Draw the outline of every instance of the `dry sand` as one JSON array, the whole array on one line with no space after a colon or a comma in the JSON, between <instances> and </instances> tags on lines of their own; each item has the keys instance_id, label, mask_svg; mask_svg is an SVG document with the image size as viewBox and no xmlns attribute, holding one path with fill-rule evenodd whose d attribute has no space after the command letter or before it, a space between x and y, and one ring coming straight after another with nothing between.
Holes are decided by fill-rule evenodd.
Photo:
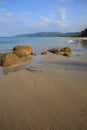
<instances>
[{"instance_id":1,"label":"dry sand","mask_svg":"<svg viewBox=\"0 0 87 130\"><path fill-rule=\"evenodd\" d=\"M87 37L80 37L77 39L83 40L87 40Z\"/></svg>"},{"instance_id":2,"label":"dry sand","mask_svg":"<svg viewBox=\"0 0 87 130\"><path fill-rule=\"evenodd\" d=\"M79 40L87 40L87 37L71 37L73 40L73 38Z\"/></svg>"},{"instance_id":3,"label":"dry sand","mask_svg":"<svg viewBox=\"0 0 87 130\"><path fill-rule=\"evenodd\" d=\"M86 55L84 59L83 58L84 56L76 58L70 58L68 59L64 57L64 58L52 55L53 56L48 57L43 61L41 61L41 65L39 69L36 68L23 70L7 74L8 75L0 75L0 130L87 130L87 60Z\"/></svg>"}]
</instances>

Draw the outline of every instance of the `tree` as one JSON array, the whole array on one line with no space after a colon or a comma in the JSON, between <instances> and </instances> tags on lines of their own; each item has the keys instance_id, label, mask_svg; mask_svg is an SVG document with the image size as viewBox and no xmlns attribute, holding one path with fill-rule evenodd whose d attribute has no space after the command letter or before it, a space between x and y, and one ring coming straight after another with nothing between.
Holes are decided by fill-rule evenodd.
<instances>
[{"instance_id":1,"label":"tree","mask_svg":"<svg viewBox=\"0 0 87 130\"><path fill-rule=\"evenodd\" d=\"M81 37L87 37L87 28L85 29L81 32Z\"/></svg>"}]
</instances>

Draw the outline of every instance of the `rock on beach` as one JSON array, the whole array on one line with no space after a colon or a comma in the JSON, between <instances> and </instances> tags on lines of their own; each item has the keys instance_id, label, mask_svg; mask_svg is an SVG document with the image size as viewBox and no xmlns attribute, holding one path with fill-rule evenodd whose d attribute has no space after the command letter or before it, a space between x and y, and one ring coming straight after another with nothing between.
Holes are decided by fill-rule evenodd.
<instances>
[{"instance_id":1,"label":"rock on beach","mask_svg":"<svg viewBox=\"0 0 87 130\"><path fill-rule=\"evenodd\" d=\"M25 57L32 54L32 48L29 46L22 46L20 45L13 48L13 53L19 57L22 58L20 57Z\"/></svg>"},{"instance_id":2,"label":"rock on beach","mask_svg":"<svg viewBox=\"0 0 87 130\"><path fill-rule=\"evenodd\" d=\"M1 65L4 66L8 66L21 63L21 60L17 55L13 54L8 54L4 56L1 60Z\"/></svg>"},{"instance_id":3,"label":"rock on beach","mask_svg":"<svg viewBox=\"0 0 87 130\"><path fill-rule=\"evenodd\" d=\"M71 48L67 47L63 48L59 49L61 48L55 48L48 50L49 52L59 55L67 56L71 56L72 55L72 51Z\"/></svg>"}]
</instances>

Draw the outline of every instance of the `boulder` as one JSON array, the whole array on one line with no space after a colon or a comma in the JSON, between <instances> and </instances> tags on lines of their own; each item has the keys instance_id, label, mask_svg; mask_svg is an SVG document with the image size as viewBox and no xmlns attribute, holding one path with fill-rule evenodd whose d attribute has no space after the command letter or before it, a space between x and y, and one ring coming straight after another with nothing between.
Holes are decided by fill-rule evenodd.
<instances>
[{"instance_id":1,"label":"boulder","mask_svg":"<svg viewBox=\"0 0 87 130\"><path fill-rule=\"evenodd\" d=\"M55 48L48 50L49 52L59 55L67 56L71 56L72 55L72 51L71 48L67 47L63 48L60 48L62 49L56 48Z\"/></svg>"},{"instance_id":2,"label":"boulder","mask_svg":"<svg viewBox=\"0 0 87 130\"><path fill-rule=\"evenodd\" d=\"M71 48L67 47L64 48L60 50L65 53L62 55L64 56L68 56L69 58L72 54L72 52Z\"/></svg>"},{"instance_id":3,"label":"boulder","mask_svg":"<svg viewBox=\"0 0 87 130\"><path fill-rule=\"evenodd\" d=\"M13 54L8 54L4 56L1 60L1 65L4 66L8 66L21 63L21 60L17 55Z\"/></svg>"},{"instance_id":4,"label":"boulder","mask_svg":"<svg viewBox=\"0 0 87 130\"><path fill-rule=\"evenodd\" d=\"M47 51L45 51L40 54L42 55L47 55L48 54Z\"/></svg>"},{"instance_id":5,"label":"boulder","mask_svg":"<svg viewBox=\"0 0 87 130\"><path fill-rule=\"evenodd\" d=\"M70 57L72 54L73 53L67 52L66 52L62 55L65 56Z\"/></svg>"},{"instance_id":6,"label":"boulder","mask_svg":"<svg viewBox=\"0 0 87 130\"><path fill-rule=\"evenodd\" d=\"M21 57L25 57L29 55L31 55L32 51L32 48L29 46L22 46L20 45L13 48L13 53L17 55L17 56L21 58Z\"/></svg>"},{"instance_id":7,"label":"boulder","mask_svg":"<svg viewBox=\"0 0 87 130\"><path fill-rule=\"evenodd\" d=\"M67 47L63 48L62 47L61 51L66 52L72 52L71 48Z\"/></svg>"},{"instance_id":8,"label":"boulder","mask_svg":"<svg viewBox=\"0 0 87 130\"><path fill-rule=\"evenodd\" d=\"M47 51L49 51L50 52L58 55L62 55L64 53L58 48L54 48Z\"/></svg>"},{"instance_id":9,"label":"boulder","mask_svg":"<svg viewBox=\"0 0 87 130\"><path fill-rule=\"evenodd\" d=\"M58 48L54 48L49 50L48 51L53 53L58 52L61 50Z\"/></svg>"}]
</instances>

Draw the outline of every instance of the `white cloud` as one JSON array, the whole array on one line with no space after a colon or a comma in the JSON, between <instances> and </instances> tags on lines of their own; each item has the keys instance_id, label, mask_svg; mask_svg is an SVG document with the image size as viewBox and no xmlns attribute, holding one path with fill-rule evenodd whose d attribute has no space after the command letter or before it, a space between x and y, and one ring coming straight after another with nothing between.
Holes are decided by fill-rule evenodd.
<instances>
[{"instance_id":1,"label":"white cloud","mask_svg":"<svg viewBox=\"0 0 87 130\"><path fill-rule=\"evenodd\" d=\"M12 34L17 33L35 32L38 31L60 31L65 32L65 30L67 30L66 33L69 30L73 30L70 28L72 28L70 24L68 22L66 16L66 8L64 7L59 7L55 6L54 8L53 6L53 14L51 15L45 16L41 16L41 15L37 18L39 19L33 20L31 15L29 15L25 12L22 12L20 16L20 14L16 15L14 13L14 17L11 12L4 11L6 12L2 13L5 14L1 17L0 18L0 27L3 28L7 28L8 31L8 27L12 28L10 29L12 32ZM11 16L13 17L10 17Z\"/></svg>"},{"instance_id":2,"label":"white cloud","mask_svg":"<svg viewBox=\"0 0 87 130\"><path fill-rule=\"evenodd\" d=\"M10 12L6 12L5 15L6 16L10 17L11 15L12 17L12 13Z\"/></svg>"},{"instance_id":3,"label":"white cloud","mask_svg":"<svg viewBox=\"0 0 87 130\"><path fill-rule=\"evenodd\" d=\"M61 19L61 20L65 20L66 18L66 8L64 7L59 7L57 10L58 13Z\"/></svg>"},{"instance_id":4,"label":"white cloud","mask_svg":"<svg viewBox=\"0 0 87 130\"><path fill-rule=\"evenodd\" d=\"M86 27L87 27L87 21L85 21L87 20L83 21L80 23L83 28Z\"/></svg>"},{"instance_id":5,"label":"white cloud","mask_svg":"<svg viewBox=\"0 0 87 130\"><path fill-rule=\"evenodd\" d=\"M0 17L0 24L6 24L6 25L10 23L11 23L11 19L8 19L4 17Z\"/></svg>"},{"instance_id":6,"label":"white cloud","mask_svg":"<svg viewBox=\"0 0 87 130\"><path fill-rule=\"evenodd\" d=\"M41 21L43 21L45 23L49 23L53 21L53 19L48 17L41 17Z\"/></svg>"},{"instance_id":7,"label":"white cloud","mask_svg":"<svg viewBox=\"0 0 87 130\"><path fill-rule=\"evenodd\" d=\"M87 26L87 22L85 21L80 21L77 23L73 24L73 26L72 31L74 29L75 31L79 30L78 31L84 30Z\"/></svg>"},{"instance_id":8,"label":"white cloud","mask_svg":"<svg viewBox=\"0 0 87 130\"><path fill-rule=\"evenodd\" d=\"M33 23L31 19L27 17L23 16L19 17L17 19L17 24L19 24L19 25L24 27L28 27L32 26Z\"/></svg>"},{"instance_id":9,"label":"white cloud","mask_svg":"<svg viewBox=\"0 0 87 130\"><path fill-rule=\"evenodd\" d=\"M66 8L61 6L54 6L56 5L50 7L52 8L54 12L54 17L55 15L58 19L59 18L64 21L65 19L66 21L66 15L67 11L66 13Z\"/></svg>"},{"instance_id":10,"label":"white cloud","mask_svg":"<svg viewBox=\"0 0 87 130\"><path fill-rule=\"evenodd\" d=\"M39 25L52 27L55 26L56 28L61 27L62 28L66 28L68 26L68 22L67 21L59 20L58 18L46 17L41 17L41 19Z\"/></svg>"},{"instance_id":11,"label":"white cloud","mask_svg":"<svg viewBox=\"0 0 87 130\"><path fill-rule=\"evenodd\" d=\"M2 15L0 16L0 23L1 25L0 26L2 26L2 23L3 25L8 25L8 24L11 24L13 20L12 17L9 16L12 16L12 13L11 12L4 12L4 13L2 13ZM8 18L9 17L9 18Z\"/></svg>"},{"instance_id":12,"label":"white cloud","mask_svg":"<svg viewBox=\"0 0 87 130\"><path fill-rule=\"evenodd\" d=\"M61 21L57 21L55 22L58 26L63 27L64 27L64 28L68 26L69 25L65 22Z\"/></svg>"}]
</instances>

